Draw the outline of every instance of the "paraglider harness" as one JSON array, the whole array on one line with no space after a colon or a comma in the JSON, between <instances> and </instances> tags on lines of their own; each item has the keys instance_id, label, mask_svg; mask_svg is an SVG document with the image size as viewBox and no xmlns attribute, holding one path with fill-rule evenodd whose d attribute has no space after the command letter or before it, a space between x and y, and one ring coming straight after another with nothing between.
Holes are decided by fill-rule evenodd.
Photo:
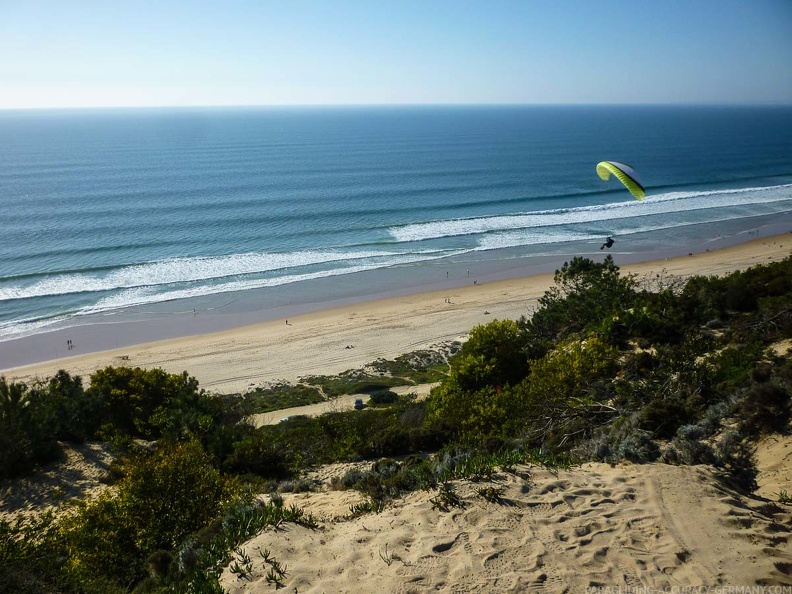
<instances>
[{"instance_id":1,"label":"paraglider harness","mask_svg":"<svg viewBox=\"0 0 792 594\"><path fill-rule=\"evenodd\" d=\"M602 250L607 247L608 248L612 247L613 243L614 245L614 240L610 237L608 237L605 242L600 248Z\"/></svg>"}]
</instances>

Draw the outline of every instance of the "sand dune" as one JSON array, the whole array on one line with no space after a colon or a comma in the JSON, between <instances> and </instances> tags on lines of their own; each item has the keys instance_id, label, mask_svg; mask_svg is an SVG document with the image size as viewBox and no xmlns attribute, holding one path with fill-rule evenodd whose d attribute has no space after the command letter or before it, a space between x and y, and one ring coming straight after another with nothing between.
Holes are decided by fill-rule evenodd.
<instances>
[{"instance_id":1,"label":"sand dune","mask_svg":"<svg viewBox=\"0 0 792 594\"><path fill-rule=\"evenodd\" d=\"M483 485L460 480L454 483L465 505L446 512L435 509L429 501L436 493L419 492L393 503L380 514L370 514L351 520L332 519L349 514L349 505L361 499L353 492L328 491L284 496L286 504L294 503L318 515L324 522L317 531L291 525L280 531L267 531L242 545L255 564L251 577L242 580L226 569L220 583L232 593L268 591L265 566L257 550L268 549L288 570L284 591L304 593L339 592L585 592L588 587L638 587L792 585L792 552L789 547L791 509L740 494L720 484L709 467L677 467L663 464L610 466L601 464L588 464L580 468L555 472L534 467L518 467L517 474L502 474L498 483L504 490L501 503L490 503L475 492Z\"/></svg>"}]
</instances>

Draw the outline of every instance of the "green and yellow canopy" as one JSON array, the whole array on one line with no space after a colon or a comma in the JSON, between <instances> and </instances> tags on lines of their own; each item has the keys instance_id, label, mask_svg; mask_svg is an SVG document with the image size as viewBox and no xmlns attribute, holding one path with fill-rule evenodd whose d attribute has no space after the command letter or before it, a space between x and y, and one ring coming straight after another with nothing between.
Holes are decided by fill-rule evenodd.
<instances>
[{"instance_id":1,"label":"green and yellow canopy","mask_svg":"<svg viewBox=\"0 0 792 594\"><path fill-rule=\"evenodd\" d=\"M613 161L603 161L597 164L596 169L597 173L602 180L608 180L612 174L617 177L639 202L645 197L645 189L639 178L637 173L631 166Z\"/></svg>"}]
</instances>

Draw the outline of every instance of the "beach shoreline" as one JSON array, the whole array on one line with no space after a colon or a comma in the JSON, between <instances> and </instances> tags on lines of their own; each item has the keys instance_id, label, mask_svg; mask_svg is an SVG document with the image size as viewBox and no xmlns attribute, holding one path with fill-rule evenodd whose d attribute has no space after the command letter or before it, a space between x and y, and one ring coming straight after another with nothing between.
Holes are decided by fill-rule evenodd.
<instances>
[{"instance_id":1,"label":"beach shoreline","mask_svg":"<svg viewBox=\"0 0 792 594\"><path fill-rule=\"evenodd\" d=\"M553 272L542 272L528 276L478 281L465 278L465 286L447 286L423 292L389 296L363 301L314 304L317 309L279 308L268 312L278 318L247 324L245 315L216 316L212 319L186 313L180 316L125 323L126 344L118 345L119 326L112 324L91 324L0 342L0 373L10 381L29 381L49 377L60 369L85 377L107 365L124 365L147 368L160 367L171 373L187 372L196 377L202 387L215 392L236 393L277 380L295 381L300 377L316 374L333 374L360 367L379 358L390 358L448 341L462 340L473 327L497 319L516 319L530 313L553 280ZM633 274L649 280L725 273L759 264L783 259L792 253L792 237L788 233L751 239L747 242L688 255L624 263L614 257L623 274Z\"/></svg>"}]
</instances>

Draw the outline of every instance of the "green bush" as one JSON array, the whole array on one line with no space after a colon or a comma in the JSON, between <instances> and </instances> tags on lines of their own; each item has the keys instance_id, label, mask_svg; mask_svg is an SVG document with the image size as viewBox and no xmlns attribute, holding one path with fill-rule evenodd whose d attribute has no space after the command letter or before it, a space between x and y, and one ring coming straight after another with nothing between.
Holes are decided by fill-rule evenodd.
<instances>
[{"instance_id":1,"label":"green bush","mask_svg":"<svg viewBox=\"0 0 792 594\"><path fill-rule=\"evenodd\" d=\"M265 388L259 387L243 396L248 405L250 414L262 413L294 407L308 405L325 401L325 397L318 388L301 384L295 385L284 382Z\"/></svg>"},{"instance_id":2,"label":"green bush","mask_svg":"<svg viewBox=\"0 0 792 594\"><path fill-rule=\"evenodd\" d=\"M0 478L7 478L29 473L38 465L56 459L61 451L57 442L58 425L55 411L42 396L39 392L29 390L28 385L14 382L8 383L4 377L0 376Z\"/></svg>"},{"instance_id":3,"label":"green bush","mask_svg":"<svg viewBox=\"0 0 792 594\"><path fill-rule=\"evenodd\" d=\"M95 501L81 504L62 524L62 536L69 550L66 571L76 583L90 591L100 591L109 584L124 589L146 576L146 559L158 550L172 550L190 534L202 528L218 515L237 490L212 467L209 458L196 440L161 448L152 453L142 452L129 460L124 478L117 484L117 492L107 491ZM92 584L100 584L97 590Z\"/></svg>"},{"instance_id":4,"label":"green bush","mask_svg":"<svg viewBox=\"0 0 792 594\"><path fill-rule=\"evenodd\" d=\"M396 403L399 399L399 395L394 392L389 390L377 390L370 393L370 398L369 403L373 405L384 405Z\"/></svg>"},{"instance_id":5,"label":"green bush","mask_svg":"<svg viewBox=\"0 0 792 594\"><path fill-rule=\"evenodd\" d=\"M539 300L539 308L530 319L522 318L521 324L527 332L533 351L530 358L541 357L551 344L587 329L599 328L607 317L629 310L636 299L635 282L632 277L622 277L609 254L601 264L586 258L576 257L556 271L554 278L555 283Z\"/></svg>"},{"instance_id":6,"label":"green bush","mask_svg":"<svg viewBox=\"0 0 792 594\"><path fill-rule=\"evenodd\" d=\"M640 410L638 417L640 429L649 432L655 439L670 439L676 434L679 427L689 422L691 418L691 412L684 403L673 399L658 399L650 402Z\"/></svg>"},{"instance_id":7,"label":"green bush","mask_svg":"<svg viewBox=\"0 0 792 594\"><path fill-rule=\"evenodd\" d=\"M615 454L617 459L624 459L636 463L646 463L656 461L660 456L660 449L656 442L654 442L648 433L638 431L631 434L620 443Z\"/></svg>"},{"instance_id":8,"label":"green bush","mask_svg":"<svg viewBox=\"0 0 792 594\"><path fill-rule=\"evenodd\" d=\"M768 382L755 385L745 393L736 408L740 421L742 432L753 433L788 432L789 426L791 405L789 392L786 388L775 383Z\"/></svg>"},{"instance_id":9,"label":"green bush","mask_svg":"<svg viewBox=\"0 0 792 594\"><path fill-rule=\"evenodd\" d=\"M591 338L586 341L566 341L541 359L533 362L530 375L523 384L524 390L521 398L511 407L525 424L536 443L552 446L567 442L570 438L579 439L590 436L597 427L608 423L618 414L610 403L614 396L613 378L617 369L617 349L599 338Z\"/></svg>"},{"instance_id":10,"label":"green bush","mask_svg":"<svg viewBox=\"0 0 792 594\"><path fill-rule=\"evenodd\" d=\"M266 478L286 478L290 476L289 463L286 456L277 443L273 441L272 437L261 431L256 431L233 444L233 452L226 462L226 466L230 471L242 474L249 473Z\"/></svg>"},{"instance_id":11,"label":"green bush","mask_svg":"<svg viewBox=\"0 0 792 594\"><path fill-rule=\"evenodd\" d=\"M211 429L214 419L210 413L211 399L198 389L198 381L186 374L169 374L160 369L143 370L139 368L107 367L92 374L90 392L103 403L103 419L109 431L153 440L165 434L177 437L193 434L203 434Z\"/></svg>"},{"instance_id":12,"label":"green bush","mask_svg":"<svg viewBox=\"0 0 792 594\"><path fill-rule=\"evenodd\" d=\"M700 427L695 425L684 425L678 428L677 434L672 443L678 454L680 460L684 463L689 465L706 464L713 464L717 462L717 457L711 446L702 440L706 436L706 432Z\"/></svg>"},{"instance_id":13,"label":"green bush","mask_svg":"<svg viewBox=\"0 0 792 594\"><path fill-rule=\"evenodd\" d=\"M64 370L60 370L51 378L47 381L34 385L32 390L37 396L46 402L45 406L51 411L55 418L57 427L57 439L63 441L82 443L93 438L102 420L101 401L83 388L81 377L77 376L73 377Z\"/></svg>"}]
</instances>

